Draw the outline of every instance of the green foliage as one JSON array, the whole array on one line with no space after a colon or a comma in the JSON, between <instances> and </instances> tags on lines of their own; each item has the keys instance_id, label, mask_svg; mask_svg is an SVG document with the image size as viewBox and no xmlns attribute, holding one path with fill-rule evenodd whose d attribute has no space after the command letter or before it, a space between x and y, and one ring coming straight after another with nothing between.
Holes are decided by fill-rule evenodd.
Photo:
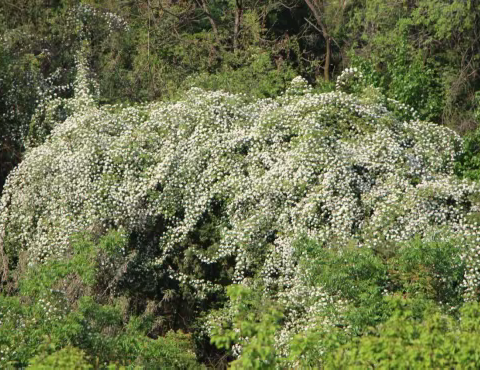
<instances>
[{"instance_id":1,"label":"green foliage","mask_svg":"<svg viewBox=\"0 0 480 370\"><path fill-rule=\"evenodd\" d=\"M47 355L43 353L32 359L29 364L28 368L35 369L54 369L52 368L61 369L91 369L94 367L89 364L85 358L85 353L82 351L74 347L65 347L51 354Z\"/></svg>"},{"instance_id":2,"label":"green foliage","mask_svg":"<svg viewBox=\"0 0 480 370\"><path fill-rule=\"evenodd\" d=\"M72 255L62 259L52 260L45 264L29 268L19 279L19 293L13 297L0 295L0 310L1 314L0 339L1 364L5 365L22 366L31 365L35 368L47 367L54 363L67 363L83 368L95 367L112 364L130 367L198 368L190 335L172 331L155 339L150 338L151 334L158 329L157 322L151 313L145 312L140 316L135 316L125 305L125 297L113 298L108 293L109 285L116 275L108 275L105 265L115 266L115 255L123 255L122 250L125 246L125 238L117 232L110 232L96 243L84 237L77 240Z\"/></svg>"},{"instance_id":3,"label":"green foliage","mask_svg":"<svg viewBox=\"0 0 480 370\"><path fill-rule=\"evenodd\" d=\"M471 179L476 181L480 180L480 130L477 130L470 133L465 137L463 142L464 150L459 158L456 163L456 172L459 176Z\"/></svg>"},{"instance_id":4,"label":"green foliage","mask_svg":"<svg viewBox=\"0 0 480 370\"><path fill-rule=\"evenodd\" d=\"M289 83L297 75L292 67L287 64L278 67L274 65L271 53L265 52L258 50L258 54L252 53L249 59L239 67L235 69L225 66L220 70L212 74L205 72L195 75L189 76L185 84L189 87L199 87L208 90L223 90L234 93L248 93L249 98L275 97L285 90Z\"/></svg>"},{"instance_id":5,"label":"green foliage","mask_svg":"<svg viewBox=\"0 0 480 370\"><path fill-rule=\"evenodd\" d=\"M423 313L423 318L418 318L413 314L410 301L399 297L390 301L394 312L391 318L368 335L353 340L327 356L325 367L334 369L351 368L359 369L374 366L380 369L398 368L402 369L413 368L420 369L443 368L477 368L480 364L480 350L477 344L480 339L477 329L480 310L478 303L469 303L462 308L460 322L446 315L433 306L428 306Z\"/></svg>"},{"instance_id":6,"label":"green foliage","mask_svg":"<svg viewBox=\"0 0 480 370\"><path fill-rule=\"evenodd\" d=\"M459 345L454 339L460 334L460 343L476 340L477 334L472 326L480 312L477 303L463 305L461 281L464 267L459 251L457 240L439 241L434 238L428 241L416 238L388 250L359 248L353 244L340 248L326 248L319 243L309 239L300 239L295 246L311 290L321 286L327 294L337 297L337 309L341 310L340 301L349 302L341 312L343 324L327 328L322 321L311 320L306 330L302 330L289 339L286 353L281 345L282 326L278 323L288 321L289 307L261 297L261 287L253 288L237 287L228 289L230 299L229 306L230 319L216 326L213 332L212 341L221 348L241 348L241 355L232 365L240 364L242 368L277 367L311 367L342 368L354 366L360 368L374 364L404 368L423 366L425 368L438 367L443 364L469 364L476 360L476 350L472 351L473 345L469 344L465 350L457 351ZM263 353L258 350L257 343L262 343ZM459 307L461 320L457 321ZM433 358L428 358L430 352L434 353ZM440 339L447 336L447 340Z\"/></svg>"},{"instance_id":7,"label":"green foliage","mask_svg":"<svg viewBox=\"0 0 480 370\"><path fill-rule=\"evenodd\" d=\"M461 131L472 130L474 93L478 88L478 80L474 71L478 68L479 59L476 54L479 42L474 35L478 32L477 10L478 4L473 1L421 0L411 2L400 1L394 4L386 3L380 0L374 0L354 9L348 25L350 52L355 55L351 60L353 65L368 64L364 72L367 76L373 74L372 79L388 96L409 104L418 110L421 118L447 124Z\"/></svg>"},{"instance_id":8,"label":"green foliage","mask_svg":"<svg viewBox=\"0 0 480 370\"><path fill-rule=\"evenodd\" d=\"M26 366L36 356L31 364L39 364L51 361L81 360L77 356L68 360L69 354L56 353L69 346L74 346L84 352L83 360L89 364L115 364L125 366L140 366L147 367L160 365L167 367L197 368L190 335L170 332L164 337L153 339L146 337L154 320L149 317L130 317L126 320L120 309L112 305L99 305L88 297L79 298L76 309L67 310L61 305L66 303L62 296L57 295L29 303L28 307L17 298L0 297L0 305L2 309L2 327L0 331L0 344L3 365Z\"/></svg>"},{"instance_id":9,"label":"green foliage","mask_svg":"<svg viewBox=\"0 0 480 370\"><path fill-rule=\"evenodd\" d=\"M88 295L99 289L106 289L115 277L115 268L123 263L127 241L125 235L119 231L111 231L96 242L87 234L74 236L72 253L60 259L51 259L48 263L31 266L21 278L19 284L21 292L31 298L37 298L50 289L61 289L74 295L70 301L83 295Z\"/></svg>"},{"instance_id":10,"label":"green foliage","mask_svg":"<svg viewBox=\"0 0 480 370\"><path fill-rule=\"evenodd\" d=\"M191 86L241 93L252 93L256 97L273 96L284 90L286 82L295 76L290 58L282 62L282 53L291 46L279 44L272 48L272 37L265 25L267 19L276 13L278 6L269 2L260 4L244 1L240 3L216 1L192 3L177 3L167 4L157 1L141 1L135 4L125 5L110 3L108 9L123 16L130 26L127 35L116 35L110 44L100 42L94 53L99 77L102 101L115 102L126 98L131 101L150 101L159 97L166 99L175 99Z\"/></svg>"},{"instance_id":11,"label":"green foliage","mask_svg":"<svg viewBox=\"0 0 480 370\"><path fill-rule=\"evenodd\" d=\"M383 293L388 285L388 269L383 260L371 249L359 248L353 244L346 247L330 249L326 248L312 240L298 241L297 251L301 254L301 262L311 277L311 285L316 286L321 286L328 292L350 302L351 306L345 314L349 325L353 331L360 334L366 328L384 320L388 313L383 302Z\"/></svg>"},{"instance_id":12,"label":"green foliage","mask_svg":"<svg viewBox=\"0 0 480 370\"><path fill-rule=\"evenodd\" d=\"M215 328L212 334L212 342L219 348L229 349L234 345L240 346L241 357L229 364L235 369L275 369L279 361L277 352L275 348L275 333L280 327L280 323L283 316L282 310L272 301L266 301L264 297L253 290L240 285L232 285L227 290L232 305L232 309L234 313L231 323L224 323L222 327Z\"/></svg>"},{"instance_id":13,"label":"green foliage","mask_svg":"<svg viewBox=\"0 0 480 370\"><path fill-rule=\"evenodd\" d=\"M354 245L337 249L324 248L313 240L300 241L296 251L302 253L301 262L309 272L312 284L323 287L332 294L336 294L350 302L346 317L353 332L359 334L383 321L390 316L390 309L385 303L384 293L401 294L412 299L424 299L453 308L459 307L463 301L464 288L462 284L465 268L459 241L454 238L446 240L422 240L417 237L408 242L395 247L372 249L359 248Z\"/></svg>"},{"instance_id":14,"label":"green foliage","mask_svg":"<svg viewBox=\"0 0 480 370\"><path fill-rule=\"evenodd\" d=\"M361 70L367 82L379 88L387 96L408 105L417 111L421 119L435 121L437 122L441 120L442 110L445 103L442 82L433 65L426 65L424 59L421 54L411 50L403 39L395 48L395 53L392 58L380 57L378 61L372 61L356 56L352 56L352 64ZM381 64L381 69L377 70L374 63Z\"/></svg>"},{"instance_id":15,"label":"green foliage","mask_svg":"<svg viewBox=\"0 0 480 370\"><path fill-rule=\"evenodd\" d=\"M455 307L462 302L462 295L463 291L462 282L465 266L461 256L461 249L458 247L459 243L454 239L440 242L436 241L426 242L417 237L407 245L401 246L396 255L389 259L390 273L393 284L397 284L399 290L403 290L406 295L412 297L424 297L446 305Z\"/></svg>"}]
</instances>

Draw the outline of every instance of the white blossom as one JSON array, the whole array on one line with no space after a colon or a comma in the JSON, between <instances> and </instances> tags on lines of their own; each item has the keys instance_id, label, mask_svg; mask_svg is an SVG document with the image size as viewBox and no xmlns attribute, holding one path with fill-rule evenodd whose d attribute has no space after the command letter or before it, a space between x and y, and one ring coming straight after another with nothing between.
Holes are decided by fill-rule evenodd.
<instances>
[{"instance_id":1,"label":"white blossom","mask_svg":"<svg viewBox=\"0 0 480 370\"><path fill-rule=\"evenodd\" d=\"M336 92L317 94L300 78L293 79L291 88L281 97L251 102L241 95L191 89L181 101L128 106L98 106L87 87L86 72L80 59L75 97L67 102L72 114L64 121L53 123L53 130L42 145L30 148L23 161L8 178L0 204L0 242L10 256L24 249L33 264L69 251L71 235L83 230L96 231L122 227L127 233L138 232L140 243L148 243L147 234L157 233L154 257L144 263L164 271L166 275L194 288L199 299L222 288L217 282L204 280L174 269L169 262L172 257L183 258L189 252L204 265L216 264L228 258L235 258L233 282L247 284L252 274L260 272L268 295L274 291L290 312L278 339L280 347L294 332L307 329L314 318L323 317L327 326L333 319L321 315L326 304L344 304L308 285L297 265L294 241L304 236L316 239L326 248L354 242L358 247L369 248L401 242L418 235L427 238L433 235L456 239L468 266L464 281L465 298L477 295L480 273L480 229L468 219L479 209L474 196L480 191L477 184L453 176L454 161L460 153L461 138L448 128L417 120L408 107L387 99L373 99L371 94L348 94L342 91L348 76L357 74L356 70L346 70L339 79ZM215 204L221 204L222 220L219 245L209 250L187 245L188 239ZM403 113L411 115L412 119L403 120Z\"/></svg>"}]
</instances>

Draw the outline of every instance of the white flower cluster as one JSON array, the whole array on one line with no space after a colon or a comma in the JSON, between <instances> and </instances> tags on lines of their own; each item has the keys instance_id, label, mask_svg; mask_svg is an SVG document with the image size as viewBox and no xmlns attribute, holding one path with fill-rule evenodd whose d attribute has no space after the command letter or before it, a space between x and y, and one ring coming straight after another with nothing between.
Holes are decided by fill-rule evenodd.
<instances>
[{"instance_id":1,"label":"white flower cluster","mask_svg":"<svg viewBox=\"0 0 480 370\"><path fill-rule=\"evenodd\" d=\"M286 94L291 95L303 95L312 91L312 86L308 84L307 80L300 76L297 76L292 80L290 85L286 91Z\"/></svg>"},{"instance_id":2,"label":"white flower cluster","mask_svg":"<svg viewBox=\"0 0 480 370\"><path fill-rule=\"evenodd\" d=\"M49 322L57 322L61 320L68 313L69 309L66 297L60 292L51 292L56 294L54 297L46 297L38 299L38 305L41 311L42 321L46 323Z\"/></svg>"},{"instance_id":3,"label":"white flower cluster","mask_svg":"<svg viewBox=\"0 0 480 370\"><path fill-rule=\"evenodd\" d=\"M54 126L60 124L73 112L80 115L82 111L95 104L99 97L99 88L97 83L88 78L88 71L86 67L87 62L84 53L80 53L76 56L75 63L77 72L75 82L65 85L54 85L55 79L59 77L62 71L58 70L45 80L43 86L39 87L37 91L36 111L31 118L29 134L24 141L25 147L30 148L36 146L42 143ZM64 98L66 94L73 91L75 99ZM82 49L85 50L85 45Z\"/></svg>"},{"instance_id":4,"label":"white flower cluster","mask_svg":"<svg viewBox=\"0 0 480 370\"><path fill-rule=\"evenodd\" d=\"M192 272L178 271L172 261L196 260L199 264L218 268L233 263L233 282L243 283L259 271L268 290L284 292L281 298L294 304L300 296L320 302L317 292L295 282L296 268L294 241L303 236L314 238L326 247L354 242L360 247L379 247L407 240L417 235L426 236L441 230L447 235L465 235L461 247L469 266L464 286L470 296L475 295L479 285L479 228L468 220L478 209L475 197L479 190L478 185L453 177L454 161L461 147L461 139L449 129L416 120L403 121L385 105L369 98L340 91L322 94L313 93L302 79L295 79L292 88L282 97L251 102L240 95L191 89L181 101L133 106L97 106L88 89L85 69L80 62L74 97L69 103L72 113L63 123L52 124L53 130L43 144L28 151L23 162L9 175L0 205L0 244L10 256L26 249L32 264L69 250L69 236L83 230L104 230L121 227L138 235L140 244L156 243L156 251L145 264L184 284L191 284L200 297L219 288L218 282L201 279ZM215 225L220 241L208 246L189 243L201 223L216 211L222 221ZM295 314L294 322L302 322L301 315ZM310 312L307 306L303 311L307 318Z\"/></svg>"},{"instance_id":5,"label":"white flower cluster","mask_svg":"<svg viewBox=\"0 0 480 370\"><path fill-rule=\"evenodd\" d=\"M336 84L336 89L339 90L346 87L349 84L355 79L360 80L363 78L363 73L356 68L357 67L353 67L351 68L347 68L343 70L341 74L337 77Z\"/></svg>"},{"instance_id":6,"label":"white flower cluster","mask_svg":"<svg viewBox=\"0 0 480 370\"><path fill-rule=\"evenodd\" d=\"M283 325L276 335L276 341L275 345L278 350L279 354L286 357L290 352L289 346L294 336L299 333L320 328L326 331L330 330L333 326L342 326L347 330L351 329L346 324L342 316L345 312L347 307L345 302L337 297L332 297L321 288L309 285L308 271L304 271L297 269L290 288L278 294L278 299L285 311L285 315ZM319 350L323 350L320 343L318 343Z\"/></svg>"},{"instance_id":7,"label":"white flower cluster","mask_svg":"<svg viewBox=\"0 0 480 370\"><path fill-rule=\"evenodd\" d=\"M86 33L85 35L84 25L86 26L93 23L92 20L98 19L105 24L107 28L108 35L115 31L120 30L130 31L129 25L122 17L114 13L98 9L92 6L85 4L80 4L70 10L68 20L69 24L76 28L81 39L85 39Z\"/></svg>"}]
</instances>

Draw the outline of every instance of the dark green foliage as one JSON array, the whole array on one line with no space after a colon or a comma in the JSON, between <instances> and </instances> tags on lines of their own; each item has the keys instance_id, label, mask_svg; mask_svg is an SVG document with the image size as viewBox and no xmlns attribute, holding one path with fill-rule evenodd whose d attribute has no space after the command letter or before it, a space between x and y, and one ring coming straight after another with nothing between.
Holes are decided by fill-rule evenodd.
<instances>
[{"instance_id":1,"label":"dark green foliage","mask_svg":"<svg viewBox=\"0 0 480 370\"><path fill-rule=\"evenodd\" d=\"M462 289L461 285L465 270L464 263L461 258L458 241L452 240L445 242L423 242L419 237L408 244L401 246L396 255L388 261L392 283L397 285L397 289L403 290L405 296L412 297L423 297L451 306L456 306L462 302Z\"/></svg>"},{"instance_id":2,"label":"dark green foliage","mask_svg":"<svg viewBox=\"0 0 480 370\"><path fill-rule=\"evenodd\" d=\"M366 328L383 320L388 314L385 310L382 294L388 285L388 270L382 259L369 249L362 249L352 245L348 247L339 249L332 249L324 248L313 241L299 242L298 249L302 255L301 262L311 273L313 286L323 286L326 291L343 299L347 299L353 304L347 315L347 319L355 332L361 333Z\"/></svg>"},{"instance_id":3,"label":"dark green foliage","mask_svg":"<svg viewBox=\"0 0 480 370\"><path fill-rule=\"evenodd\" d=\"M476 181L480 179L480 134L479 129L467 135L464 139L464 151L460 157L457 161L456 166L456 171L458 175L462 177L471 179Z\"/></svg>"},{"instance_id":4,"label":"dark green foliage","mask_svg":"<svg viewBox=\"0 0 480 370\"><path fill-rule=\"evenodd\" d=\"M413 107L418 113L420 119L438 122L442 120L442 111L445 105L442 81L434 65L426 65L421 55L414 51L410 50L405 41L401 41L401 44L396 47L394 57L384 59L379 57L379 61L373 61L356 56L352 56L352 65L357 66L363 73L367 83L380 88L385 95ZM379 71L374 64L378 62L382 66Z\"/></svg>"},{"instance_id":5,"label":"dark green foliage","mask_svg":"<svg viewBox=\"0 0 480 370\"><path fill-rule=\"evenodd\" d=\"M224 323L223 327L214 329L212 341L218 348L230 349L233 344L243 343L242 356L231 363L232 368L241 369L274 369L282 362L275 350L275 331L280 328L280 323L283 317L282 309L278 307L272 302L266 300L259 291L255 291L239 285L233 285L228 288L228 294L234 307L236 313L231 323Z\"/></svg>"},{"instance_id":6,"label":"dark green foliage","mask_svg":"<svg viewBox=\"0 0 480 370\"><path fill-rule=\"evenodd\" d=\"M17 296L0 295L0 351L2 351L2 365L24 366L30 364L40 367L55 363L74 363L83 368L90 365L96 368L112 364L126 366L140 366L148 368L198 368L190 335L171 331L164 336L157 337L159 322L149 307L139 316L133 315L126 297L113 297L109 290L115 280L115 275L109 275L107 264L114 266L126 246L124 236L112 231L96 243L82 237L76 242L74 253L68 258L49 262L29 269L19 277Z\"/></svg>"},{"instance_id":7,"label":"dark green foliage","mask_svg":"<svg viewBox=\"0 0 480 370\"><path fill-rule=\"evenodd\" d=\"M392 4L377 0L358 5L348 25L351 53L355 55L351 62L356 65L363 64L369 66L364 70L367 75L374 75L371 79L391 97L414 106L423 118L446 124L462 132L474 129L474 98L479 82L476 72L478 68L478 39L474 36L478 31L478 1L417 0L412 2L402 1Z\"/></svg>"},{"instance_id":8,"label":"dark green foliage","mask_svg":"<svg viewBox=\"0 0 480 370\"><path fill-rule=\"evenodd\" d=\"M9 172L20 160L23 149L22 136L26 135L30 118L34 112L38 95L37 89L39 89L42 81L40 74L38 60L31 54L15 55L13 51L14 45L10 45L0 44L0 156L0 191L3 187L4 182ZM0 24L0 33L4 33Z\"/></svg>"},{"instance_id":9,"label":"dark green foliage","mask_svg":"<svg viewBox=\"0 0 480 370\"><path fill-rule=\"evenodd\" d=\"M213 73L204 72L199 74L190 76L186 82L186 86L191 86L200 87L207 90L224 90L235 93L243 93L248 92L249 97L253 98L272 97L277 96L284 91L289 83L296 75L295 70L287 64L279 68L274 65L271 53L259 51L259 54L253 54L243 65L236 69L226 66L217 72Z\"/></svg>"}]
</instances>

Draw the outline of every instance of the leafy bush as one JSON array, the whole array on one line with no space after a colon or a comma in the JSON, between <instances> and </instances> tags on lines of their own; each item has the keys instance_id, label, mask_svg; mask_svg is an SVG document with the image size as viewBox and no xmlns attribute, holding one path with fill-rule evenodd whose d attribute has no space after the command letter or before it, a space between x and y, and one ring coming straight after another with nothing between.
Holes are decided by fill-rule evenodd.
<instances>
[{"instance_id":1,"label":"leafy bush","mask_svg":"<svg viewBox=\"0 0 480 370\"><path fill-rule=\"evenodd\" d=\"M478 303L470 303L461 309L461 320L457 321L431 306L424 312L423 319L416 318L412 313L409 301L398 297L391 302L395 310L391 319L377 328L372 334L357 338L328 355L325 367L334 369L351 368L362 368L374 366L381 369L392 368L417 368L421 369L442 368L477 368L480 364L479 360L480 350L477 344L479 339L478 328L478 319L480 312Z\"/></svg>"},{"instance_id":2,"label":"leafy bush","mask_svg":"<svg viewBox=\"0 0 480 370\"><path fill-rule=\"evenodd\" d=\"M68 368L77 370L78 369L90 369L94 368L85 360L85 354L80 350L74 347L66 347L47 356L43 355L40 355L34 358L30 363L29 368L36 369Z\"/></svg>"},{"instance_id":3,"label":"leafy bush","mask_svg":"<svg viewBox=\"0 0 480 370\"><path fill-rule=\"evenodd\" d=\"M140 316L135 316L125 303L125 297L112 298L108 291L108 284L117 277L108 275L108 269L113 267L124 245L124 238L116 232L112 232L101 238L97 244L83 238L75 242L73 254L67 258L50 260L43 264L32 267L19 277L19 291L15 297L0 296L0 341L1 365L48 367L54 363L68 363L82 368L97 367L104 364L113 364L125 366L180 368L198 368L190 335L171 331L155 340L148 337L158 330L158 324L152 312L145 312Z\"/></svg>"},{"instance_id":4,"label":"leafy bush","mask_svg":"<svg viewBox=\"0 0 480 370\"><path fill-rule=\"evenodd\" d=\"M258 54L253 54L247 62L243 64L240 68L234 69L226 67L214 74L210 74L206 72L189 76L185 84L189 87L197 87L209 90L224 90L233 93L247 93L250 98L276 97L286 89L289 83L296 75L292 67L286 64L281 68L277 68L272 61L272 56L268 53L259 52Z\"/></svg>"},{"instance_id":5,"label":"leafy bush","mask_svg":"<svg viewBox=\"0 0 480 370\"><path fill-rule=\"evenodd\" d=\"M222 310L209 314L213 317L224 314L212 331L212 341L219 347L232 349L240 357L230 364L244 368L324 367L341 368L355 366L363 367L369 364L389 364L388 359L400 366L415 366L435 367L438 362L431 362L424 356L418 357L422 350L435 351L438 346L433 336L448 335L455 338L459 329L458 317L467 311L475 317L476 304L463 306L461 280L463 276L462 264L455 239L443 242L423 242L417 238L388 249L388 255L383 251L356 247L324 248L316 241L303 239L298 241L295 247L300 256L300 264L308 278L305 283L313 290L322 288L325 293L335 298L329 312L326 305L322 311L337 320L327 325L324 317L320 316L318 311L294 331L294 336L283 328L292 324L292 307L280 299L263 295L261 286L250 288L239 286L229 288L230 304ZM445 345L441 350L444 356L455 358L455 350ZM429 341L426 348L416 342L408 342L419 339ZM432 332L433 328L442 322L441 332ZM411 359L402 351L405 347L412 352ZM467 339L471 334L461 332ZM404 320L409 322L407 326L403 326ZM426 333L416 335L422 329ZM469 360L475 361L474 354Z\"/></svg>"},{"instance_id":6,"label":"leafy bush","mask_svg":"<svg viewBox=\"0 0 480 370\"><path fill-rule=\"evenodd\" d=\"M257 369L276 368L279 359L275 346L275 332L279 329L283 314L280 307L275 307L275 303L271 301L265 301L264 297L257 292L240 285L231 285L228 290L228 294L231 301L234 314L231 323L226 322L222 323L222 327L215 327L212 333L212 341L217 347L221 348L230 349L234 344L241 353L241 357L231 363L232 368L247 369Z\"/></svg>"},{"instance_id":7,"label":"leafy bush","mask_svg":"<svg viewBox=\"0 0 480 370\"><path fill-rule=\"evenodd\" d=\"M356 56L352 56L352 65L363 73L367 83L379 88L388 97L399 101L415 109L421 119L437 122L441 121L442 112L445 102L445 98L441 79L434 65L426 65L421 54L410 49L403 39L396 47L393 58L380 57L377 63L382 65L381 70L377 68L374 61Z\"/></svg>"},{"instance_id":8,"label":"leafy bush","mask_svg":"<svg viewBox=\"0 0 480 370\"><path fill-rule=\"evenodd\" d=\"M112 305L97 305L90 297L83 297L78 301L76 310L64 307L65 299L57 294L42 298L37 302L29 302L28 306L18 298L1 297L0 301L2 326L0 330L0 350L2 355L1 366L26 366L30 363L44 363L54 361L81 361L91 365L115 364L125 366L138 366L149 367L161 365L167 367L198 368L190 336L186 334L170 332L164 337L153 339L146 337L154 322L152 317L129 317L127 321L119 308ZM78 353L69 354L68 346L73 346L86 353L81 358ZM63 354L62 349L68 353Z\"/></svg>"},{"instance_id":9,"label":"leafy bush","mask_svg":"<svg viewBox=\"0 0 480 370\"><path fill-rule=\"evenodd\" d=\"M462 177L471 179L476 181L480 179L480 134L479 130L475 130L477 131L472 132L465 136L464 141L464 149L461 156L458 159L456 163L456 173Z\"/></svg>"},{"instance_id":10,"label":"leafy bush","mask_svg":"<svg viewBox=\"0 0 480 370\"><path fill-rule=\"evenodd\" d=\"M344 313L346 322L352 332L360 335L367 328L381 322L389 315L383 301L384 292L389 288L390 283L387 264L371 249L364 249L353 246L330 249L331 248L323 248L321 244L311 240L299 241L296 249L301 254L300 263L304 269L308 271L310 278L308 283L312 286L321 286L328 294L339 297L343 300L349 302L349 306Z\"/></svg>"},{"instance_id":11,"label":"leafy bush","mask_svg":"<svg viewBox=\"0 0 480 370\"><path fill-rule=\"evenodd\" d=\"M404 294L411 297L416 297L421 296L454 307L459 305L463 300L462 295L463 289L462 282L465 272L465 262L462 258L461 251L459 242L454 238L450 240L424 242L418 237L407 245L401 246L396 255L389 260L390 274L393 284L398 285L398 290L403 290Z\"/></svg>"}]
</instances>

